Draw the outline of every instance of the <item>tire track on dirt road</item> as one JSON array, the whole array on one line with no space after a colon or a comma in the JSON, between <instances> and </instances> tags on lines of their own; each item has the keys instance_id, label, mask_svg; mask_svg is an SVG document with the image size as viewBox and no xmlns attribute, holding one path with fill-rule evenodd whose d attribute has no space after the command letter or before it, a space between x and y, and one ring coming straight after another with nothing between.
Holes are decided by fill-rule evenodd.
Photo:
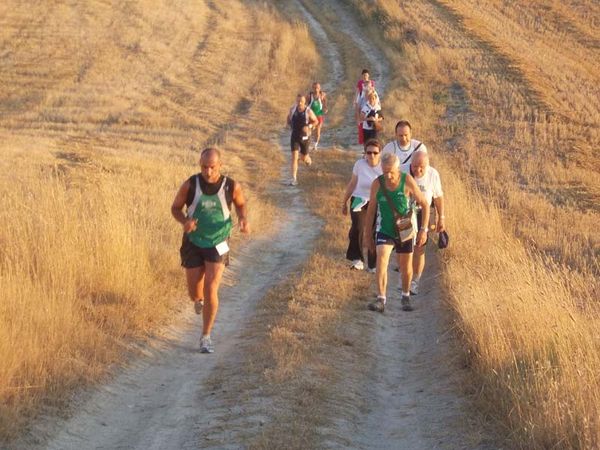
<instances>
[{"instance_id":1,"label":"tire track on dirt road","mask_svg":"<svg viewBox=\"0 0 600 450\"><path fill-rule=\"evenodd\" d=\"M466 373L452 333L449 316L442 302L442 292L439 283L440 265L430 243L427 268L421 283L421 293L415 297L415 312L408 314L400 309L400 293L396 290L399 274L393 271L394 263L389 266L388 307L384 315L373 314L365 309L358 312L347 326L359 328L365 342L354 345L361 358L352 360L344 359L330 363L346 365L347 378L343 380L338 390L353 393L356 405L340 410L333 404L329 420L334 426L321 432L325 438L324 447L372 448L445 449L490 448L479 423L471 411L472 406L463 389ZM385 89L388 83L390 66L381 51L370 42L364 31L349 11L336 1L336 30L352 41L367 58L375 76L385 111ZM318 16L313 16L305 9L301 9L320 47L327 49L336 41L323 32L326 25L320 24ZM341 136L351 143L355 134L353 110L349 110L346 116L345 126L335 131L337 139ZM325 54L339 54L341 52L329 49ZM393 126L394 118L389 118L388 127ZM366 380L356 375L368 373ZM358 371L356 365L362 366Z\"/></svg>"}]
</instances>

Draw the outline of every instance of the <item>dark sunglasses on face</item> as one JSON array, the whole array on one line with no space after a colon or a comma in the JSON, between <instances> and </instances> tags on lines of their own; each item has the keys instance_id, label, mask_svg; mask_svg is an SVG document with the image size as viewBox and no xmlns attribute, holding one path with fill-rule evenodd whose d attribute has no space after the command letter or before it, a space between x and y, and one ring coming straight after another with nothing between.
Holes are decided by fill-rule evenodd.
<instances>
[{"instance_id":1,"label":"dark sunglasses on face","mask_svg":"<svg viewBox=\"0 0 600 450\"><path fill-rule=\"evenodd\" d=\"M381 152L365 152L365 154L370 155L377 155Z\"/></svg>"}]
</instances>

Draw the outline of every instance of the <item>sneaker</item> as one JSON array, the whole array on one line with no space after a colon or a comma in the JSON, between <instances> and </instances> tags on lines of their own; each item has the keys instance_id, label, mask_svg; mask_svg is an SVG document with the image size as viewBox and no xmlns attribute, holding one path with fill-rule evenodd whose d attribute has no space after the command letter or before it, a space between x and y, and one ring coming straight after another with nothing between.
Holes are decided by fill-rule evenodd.
<instances>
[{"instance_id":1,"label":"sneaker","mask_svg":"<svg viewBox=\"0 0 600 450\"><path fill-rule=\"evenodd\" d=\"M202 314L203 304L203 300L195 300L194 303L194 310L197 315L198 315Z\"/></svg>"},{"instance_id":2,"label":"sneaker","mask_svg":"<svg viewBox=\"0 0 600 450\"><path fill-rule=\"evenodd\" d=\"M375 301L368 304L368 309L372 311L383 313L385 309L385 302L383 297L378 296L376 300Z\"/></svg>"},{"instance_id":3,"label":"sneaker","mask_svg":"<svg viewBox=\"0 0 600 450\"><path fill-rule=\"evenodd\" d=\"M353 260L352 262L351 269L356 270L364 270L364 265L363 261L359 260Z\"/></svg>"},{"instance_id":4,"label":"sneaker","mask_svg":"<svg viewBox=\"0 0 600 450\"><path fill-rule=\"evenodd\" d=\"M214 352L214 350L210 336L203 336L200 341L200 352L209 354Z\"/></svg>"},{"instance_id":5,"label":"sneaker","mask_svg":"<svg viewBox=\"0 0 600 450\"><path fill-rule=\"evenodd\" d=\"M411 283L410 287L410 291L411 295L417 295L419 291L419 281L416 280L412 280Z\"/></svg>"},{"instance_id":6,"label":"sneaker","mask_svg":"<svg viewBox=\"0 0 600 450\"><path fill-rule=\"evenodd\" d=\"M402 310L405 311L413 311L413 308L410 301L410 297L408 296L403 295L401 299Z\"/></svg>"},{"instance_id":7,"label":"sneaker","mask_svg":"<svg viewBox=\"0 0 600 450\"><path fill-rule=\"evenodd\" d=\"M291 179L289 183L289 186L297 186L298 184L297 180L295 179Z\"/></svg>"},{"instance_id":8,"label":"sneaker","mask_svg":"<svg viewBox=\"0 0 600 450\"><path fill-rule=\"evenodd\" d=\"M376 268L368 268L367 266L366 270L368 273L375 274L376 272Z\"/></svg>"}]
</instances>

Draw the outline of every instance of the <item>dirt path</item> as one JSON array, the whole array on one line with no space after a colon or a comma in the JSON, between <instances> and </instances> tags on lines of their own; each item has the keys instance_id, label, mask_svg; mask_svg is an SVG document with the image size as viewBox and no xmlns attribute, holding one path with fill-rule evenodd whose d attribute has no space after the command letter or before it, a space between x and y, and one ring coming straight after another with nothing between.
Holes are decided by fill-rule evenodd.
<instances>
[{"instance_id":1,"label":"dirt path","mask_svg":"<svg viewBox=\"0 0 600 450\"><path fill-rule=\"evenodd\" d=\"M111 382L90 394L88 399L77 406L75 415L64 423L57 424L52 421L38 425L36 436L51 436L47 443L36 442L40 448L59 449L108 448L165 449L198 448L200 424L215 423L209 404L211 398L203 386L219 365L236 353L232 351L240 342L244 323L266 291L281 280L311 253L311 244L319 228L319 222L308 213L301 199L296 195L290 199L287 215L281 219L281 226L273 235L255 239L238 252L234 252L234 258L227 274L229 285L222 288L220 309L213 335L216 351L213 355L200 355L198 343L201 319L191 313L191 306L182 314L181 318L163 338L154 340L148 347L145 356L137 359ZM33 437L19 448L33 448ZM308 225L299 230L296 225L300 221Z\"/></svg>"},{"instance_id":2,"label":"dirt path","mask_svg":"<svg viewBox=\"0 0 600 450\"><path fill-rule=\"evenodd\" d=\"M243 448L243 436L259 433L263 420L249 408L241 421L228 421L224 408L243 408L250 403L270 403L273 399L263 398L234 400L235 406L225 406L210 383L220 376L222 367L237 367L244 356L237 350L243 342L245 327L265 292L287 276L309 256L321 223L308 212L295 188L278 186L279 194L287 203L286 216L278 219L281 225L272 235L254 239L237 252L227 275L227 285L221 289L221 306L214 333L216 353L209 356L198 353L200 318L191 314L191 305L165 336L152 341L141 358L137 358L111 382L86 395L78 404L74 416L58 424L54 418L40 424L19 448L77 449L82 448L135 448L139 449ZM411 315L400 311L395 272L390 272L389 303L384 316L360 310L350 326L360 330L370 351L360 355L355 364L368 368L368 378L349 377L341 388L358 392L352 411L332 411L331 429L318 431L330 437L322 443L325 447L430 449L435 448L481 448L482 438L467 410L468 404L459 388L463 376L447 327L437 281L439 269L431 253L422 292L415 300L416 309ZM351 41L369 60L381 95L386 87L389 68L382 54L369 42L345 7L338 5L344 38ZM344 76L340 52L317 18L298 2L297 6L329 61L332 77L324 86L332 93ZM354 140L355 130L350 109L345 126L324 135L323 147ZM281 139L282 151L287 152L287 132ZM287 178L287 163L282 169L282 181Z\"/></svg>"}]
</instances>

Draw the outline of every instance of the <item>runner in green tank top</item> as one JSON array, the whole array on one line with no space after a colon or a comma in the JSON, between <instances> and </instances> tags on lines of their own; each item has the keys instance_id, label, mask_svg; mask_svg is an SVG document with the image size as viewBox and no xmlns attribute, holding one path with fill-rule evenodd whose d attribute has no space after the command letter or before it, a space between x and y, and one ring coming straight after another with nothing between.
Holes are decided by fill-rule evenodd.
<instances>
[{"instance_id":1,"label":"runner in green tank top","mask_svg":"<svg viewBox=\"0 0 600 450\"><path fill-rule=\"evenodd\" d=\"M408 213L410 206L409 197L422 207L423 223L427 224L429 220L429 205L412 176L400 173L400 162L397 156L393 154L385 154L382 159L382 175L372 183L367 213L364 239L376 247L377 258L376 269L378 285L378 295L376 301L369 304L369 309L376 311L383 312L386 304L387 272L391 252L395 248L401 273L402 291L401 301L403 310L409 311L413 309L410 303L410 285L412 277L412 265L413 239L401 243L396 231L394 215L383 190L387 191L390 199L400 216ZM427 238L427 227L419 229L416 238L416 245L424 245ZM377 225L376 243L366 240L373 235L372 225L377 211Z\"/></svg>"},{"instance_id":2,"label":"runner in green tank top","mask_svg":"<svg viewBox=\"0 0 600 450\"><path fill-rule=\"evenodd\" d=\"M312 90L307 97L308 105L314 113L319 123L315 126L316 132L316 141L315 139L314 149L317 150L321 135L321 129L324 122L324 115L328 113L327 102L327 97L325 92L321 90L321 86L318 82L314 82Z\"/></svg>"},{"instance_id":3,"label":"runner in green tank top","mask_svg":"<svg viewBox=\"0 0 600 450\"><path fill-rule=\"evenodd\" d=\"M200 158L201 173L185 181L178 191L171 207L171 212L175 219L182 225L184 234L181 250L182 265L185 269L189 295L194 304L196 312L203 315L203 327L199 350L203 353L212 353L213 349L210 334L215 321L219 303L218 291L228 254L228 240L232 227L230 209L232 203L235 207L241 233L248 233L250 229L246 217L245 201L240 185L229 178L221 175L221 152L215 148L208 148L202 151Z\"/></svg>"}]
</instances>

